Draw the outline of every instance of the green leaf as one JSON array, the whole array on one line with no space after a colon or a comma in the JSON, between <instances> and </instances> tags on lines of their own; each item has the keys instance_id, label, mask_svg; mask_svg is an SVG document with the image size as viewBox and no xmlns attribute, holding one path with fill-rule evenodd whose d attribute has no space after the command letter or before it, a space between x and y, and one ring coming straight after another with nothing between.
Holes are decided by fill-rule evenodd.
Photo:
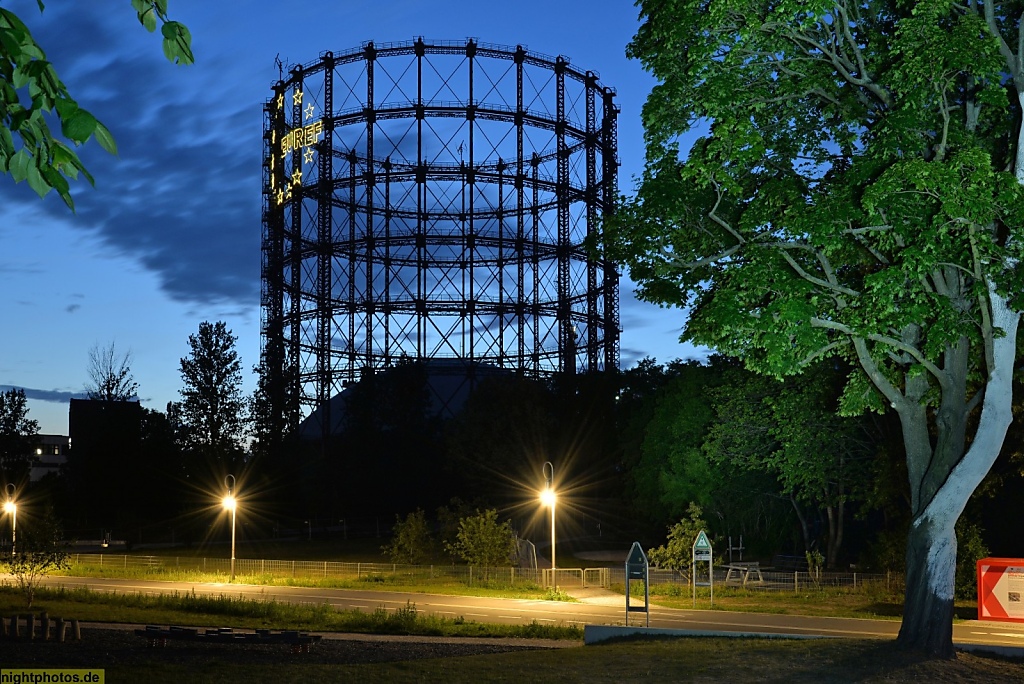
<instances>
[{"instance_id":1,"label":"green leaf","mask_svg":"<svg viewBox=\"0 0 1024 684\"><path fill-rule=\"evenodd\" d=\"M185 25L174 21L168 21L163 25L161 32L164 37L163 44L164 54L169 61L187 65L194 63L194 57L191 48L191 33Z\"/></svg>"},{"instance_id":2,"label":"green leaf","mask_svg":"<svg viewBox=\"0 0 1024 684\"><path fill-rule=\"evenodd\" d=\"M78 109L67 119L61 118L62 126L62 131L65 137L77 143L85 143L98 127L98 121L90 113L83 109Z\"/></svg>"},{"instance_id":3,"label":"green leaf","mask_svg":"<svg viewBox=\"0 0 1024 684\"><path fill-rule=\"evenodd\" d=\"M29 167L33 165L33 161L28 151L23 148L16 153L10 160L10 173L15 182L21 182L27 178Z\"/></svg>"},{"instance_id":4,"label":"green leaf","mask_svg":"<svg viewBox=\"0 0 1024 684\"><path fill-rule=\"evenodd\" d=\"M116 142L108 129L102 123L97 121L97 124L94 133L97 141L104 150L111 154L116 156L118 154L117 149Z\"/></svg>"},{"instance_id":5,"label":"green leaf","mask_svg":"<svg viewBox=\"0 0 1024 684\"><path fill-rule=\"evenodd\" d=\"M27 170L27 178L29 186L42 198L50 191L51 187L46 181L35 164L30 164Z\"/></svg>"}]
</instances>

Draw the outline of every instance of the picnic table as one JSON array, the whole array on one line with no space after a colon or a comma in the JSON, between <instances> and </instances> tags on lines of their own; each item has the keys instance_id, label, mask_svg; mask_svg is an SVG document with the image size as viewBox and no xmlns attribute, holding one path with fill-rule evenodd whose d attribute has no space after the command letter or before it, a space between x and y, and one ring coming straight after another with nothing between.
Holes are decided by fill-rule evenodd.
<instances>
[{"instance_id":1,"label":"picnic table","mask_svg":"<svg viewBox=\"0 0 1024 684\"><path fill-rule=\"evenodd\" d=\"M165 647L168 640L177 640L244 645L261 644L285 644L291 646L291 653L308 653L311 645L320 641L322 636L296 631L274 631L260 628L254 632L236 632L231 628L222 628L202 630L172 626L165 628L154 626L148 626L144 629L136 629L134 634L146 638L150 647Z\"/></svg>"},{"instance_id":2,"label":"picnic table","mask_svg":"<svg viewBox=\"0 0 1024 684\"><path fill-rule=\"evenodd\" d=\"M725 582L728 583L732 580L735 573L737 582L742 576L742 586L746 586L751 579L751 575L756 574L756 583L763 583L764 581L758 562L735 562L726 564L727 572Z\"/></svg>"}]
</instances>

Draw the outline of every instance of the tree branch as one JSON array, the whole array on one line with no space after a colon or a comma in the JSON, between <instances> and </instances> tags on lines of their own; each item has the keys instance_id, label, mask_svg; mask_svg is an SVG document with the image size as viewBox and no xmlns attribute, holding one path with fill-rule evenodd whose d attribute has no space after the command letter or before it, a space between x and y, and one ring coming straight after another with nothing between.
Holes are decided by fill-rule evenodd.
<instances>
[{"instance_id":1,"label":"tree branch","mask_svg":"<svg viewBox=\"0 0 1024 684\"><path fill-rule=\"evenodd\" d=\"M932 362L925 357L918 349L899 340L888 336L871 333L864 335L856 335L853 329L841 323L818 318L811 318L812 327L836 330L850 336L856 343L856 339L866 339L895 348L907 354L916 362L920 364L929 371L944 388L949 381L945 373Z\"/></svg>"}]
</instances>

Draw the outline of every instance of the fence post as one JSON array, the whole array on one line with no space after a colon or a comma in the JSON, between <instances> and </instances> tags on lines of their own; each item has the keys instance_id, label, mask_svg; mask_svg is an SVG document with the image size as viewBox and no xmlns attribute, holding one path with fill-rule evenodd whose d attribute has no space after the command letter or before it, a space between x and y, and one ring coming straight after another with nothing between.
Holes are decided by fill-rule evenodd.
<instances>
[{"instance_id":1,"label":"fence post","mask_svg":"<svg viewBox=\"0 0 1024 684\"><path fill-rule=\"evenodd\" d=\"M853 585L854 591L856 588L856 572L854 572L853 575Z\"/></svg>"},{"instance_id":2,"label":"fence post","mask_svg":"<svg viewBox=\"0 0 1024 684\"><path fill-rule=\"evenodd\" d=\"M794 591L795 593L799 593L799 583L798 579L799 571L795 571L794 574Z\"/></svg>"},{"instance_id":3,"label":"fence post","mask_svg":"<svg viewBox=\"0 0 1024 684\"><path fill-rule=\"evenodd\" d=\"M472 573L473 568L474 567L470 565L469 568L469 586L472 586L472 578L473 572Z\"/></svg>"},{"instance_id":4,"label":"fence post","mask_svg":"<svg viewBox=\"0 0 1024 684\"><path fill-rule=\"evenodd\" d=\"M360 576L361 563L357 562L357 581Z\"/></svg>"},{"instance_id":5,"label":"fence post","mask_svg":"<svg viewBox=\"0 0 1024 684\"><path fill-rule=\"evenodd\" d=\"M327 576L327 561L324 561L324 565L323 576L325 579Z\"/></svg>"},{"instance_id":6,"label":"fence post","mask_svg":"<svg viewBox=\"0 0 1024 684\"><path fill-rule=\"evenodd\" d=\"M292 576L294 579L295 575L295 567L296 563L293 559L292 564Z\"/></svg>"}]
</instances>

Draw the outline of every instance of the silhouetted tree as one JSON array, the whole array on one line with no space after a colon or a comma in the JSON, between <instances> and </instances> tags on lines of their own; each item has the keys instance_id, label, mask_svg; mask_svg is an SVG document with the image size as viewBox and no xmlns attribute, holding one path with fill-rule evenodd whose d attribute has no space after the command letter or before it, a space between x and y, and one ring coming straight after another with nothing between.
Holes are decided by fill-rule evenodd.
<instances>
[{"instance_id":1,"label":"silhouetted tree","mask_svg":"<svg viewBox=\"0 0 1024 684\"><path fill-rule=\"evenodd\" d=\"M38 422L28 418L28 410L24 389L11 389L0 394L0 468L4 482L13 482L17 484L27 481L31 455L39 429Z\"/></svg>"},{"instance_id":2,"label":"silhouetted tree","mask_svg":"<svg viewBox=\"0 0 1024 684\"><path fill-rule=\"evenodd\" d=\"M131 374L132 352L130 350L118 355L114 341L105 346L95 345L89 350L89 363L87 369L90 381L86 388L89 399L103 401L128 401L136 398L139 386Z\"/></svg>"},{"instance_id":3,"label":"silhouetted tree","mask_svg":"<svg viewBox=\"0 0 1024 684\"><path fill-rule=\"evenodd\" d=\"M237 339L223 322L202 322L197 333L189 337L190 355L180 360L180 371L184 386L180 391L182 399L179 405L183 441L186 451L189 476L207 476L206 468L216 474L232 470L241 465L243 450L242 444L246 420L245 402L242 393L241 361L235 347Z\"/></svg>"}]
</instances>

